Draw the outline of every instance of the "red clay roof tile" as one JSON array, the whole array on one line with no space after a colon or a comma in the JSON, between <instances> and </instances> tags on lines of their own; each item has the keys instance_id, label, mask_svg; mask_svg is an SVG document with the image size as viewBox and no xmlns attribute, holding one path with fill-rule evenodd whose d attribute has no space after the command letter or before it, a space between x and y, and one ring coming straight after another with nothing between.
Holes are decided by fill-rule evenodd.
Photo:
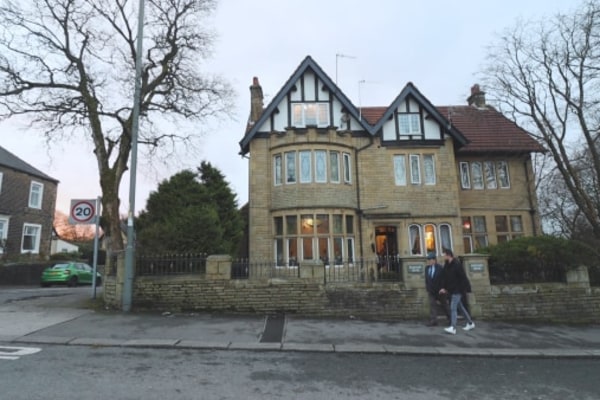
<instances>
[{"instance_id":1,"label":"red clay roof tile","mask_svg":"<svg viewBox=\"0 0 600 400\"><path fill-rule=\"evenodd\" d=\"M492 107L480 108L466 106L436 106L437 110L455 126L470 141L467 145L459 149L458 153L489 152L540 152L544 151L543 147L524 130ZM363 117L369 124L375 125L387 109L387 107L362 107L360 110Z\"/></svg>"}]
</instances>

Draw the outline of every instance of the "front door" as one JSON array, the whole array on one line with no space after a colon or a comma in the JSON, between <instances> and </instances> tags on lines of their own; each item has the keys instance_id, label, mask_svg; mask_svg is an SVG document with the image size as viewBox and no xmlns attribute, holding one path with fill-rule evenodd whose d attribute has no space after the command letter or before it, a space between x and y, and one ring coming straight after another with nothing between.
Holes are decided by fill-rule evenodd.
<instances>
[{"instance_id":1,"label":"front door","mask_svg":"<svg viewBox=\"0 0 600 400\"><path fill-rule=\"evenodd\" d=\"M396 271L397 267L398 246L397 241L397 229L393 226L377 226L375 229L375 242L376 252L379 260L378 267L380 271Z\"/></svg>"}]
</instances>

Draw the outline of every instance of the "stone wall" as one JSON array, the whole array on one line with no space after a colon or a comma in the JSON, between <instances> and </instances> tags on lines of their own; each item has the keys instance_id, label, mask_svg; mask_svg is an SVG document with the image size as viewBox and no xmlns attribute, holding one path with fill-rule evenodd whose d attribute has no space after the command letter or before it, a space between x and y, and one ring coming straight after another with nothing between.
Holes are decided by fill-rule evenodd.
<instances>
[{"instance_id":1,"label":"stone wall","mask_svg":"<svg viewBox=\"0 0 600 400\"><path fill-rule=\"evenodd\" d=\"M166 311L190 311L268 314L282 312L314 317L353 317L365 319L390 320L404 320L426 319L428 311L427 297L424 287L424 261L419 259L409 260L403 263L403 281L395 283L371 281L324 284L322 276L306 278L230 280L229 275L230 263L227 256L211 256L207 262L206 275L154 276L137 277L134 282L133 295L133 308ZM583 323L600 323L600 287L590 287L585 267L581 267L567 274L567 283L491 286L487 269L487 259L482 256L469 256L464 259L465 269L472 283L473 291L469 296L472 313L476 318L494 320L543 321ZM107 305L120 309L121 290L118 278L108 276L104 284L104 298Z\"/></svg>"}]
</instances>

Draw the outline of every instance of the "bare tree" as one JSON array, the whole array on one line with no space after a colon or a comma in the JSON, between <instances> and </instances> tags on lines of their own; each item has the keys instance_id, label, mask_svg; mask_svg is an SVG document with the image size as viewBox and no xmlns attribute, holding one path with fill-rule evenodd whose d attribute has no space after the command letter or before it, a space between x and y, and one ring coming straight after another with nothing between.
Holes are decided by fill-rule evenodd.
<instances>
[{"instance_id":1,"label":"bare tree","mask_svg":"<svg viewBox=\"0 0 600 400\"><path fill-rule=\"evenodd\" d=\"M512 117L516 122L526 126L545 147L552 158L556 174L549 175L548 184L555 185L557 176L561 178L561 185L575 207L565 210L571 220L582 219L587 223L594 237L600 240L600 199L598 187L590 188L590 182L600 182L600 155L598 143L600 123L600 6L599 0L589 0L569 14L558 15L540 22L521 22L501 36L496 44L490 47L484 74L487 91L496 99L501 110ZM564 195L554 201L555 211L559 213L565 199Z\"/></svg>"},{"instance_id":2,"label":"bare tree","mask_svg":"<svg viewBox=\"0 0 600 400\"><path fill-rule=\"evenodd\" d=\"M56 210L54 216L54 220L53 225L60 238L66 240L74 242L84 242L94 239L95 233L94 225L74 225L70 224L68 215L60 211Z\"/></svg>"},{"instance_id":3,"label":"bare tree","mask_svg":"<svg viewBox=\"0 0 600 400\"><path fill-rule=\"evenodd\" d=\"M98 167L103 207L102 223L105 234L110 238L110 251L123 250L119 211L120 201L118 193L123 174L127 170L132 144L131 134L136 52L137 0L0 0L0 119L24 115L35 127L42 127L48 142L67 139L76 135L84 135L92 141ZM171 149L180 141L190 142L200 129L187 133L178 122L199 122L228 113L231 109L232 89L222 78L200 74L200 63L209 53L213 37L212 33L202 28L204 19L215 9L215 0L146 0L146 17L144 23L144 48L141 86L139 143L149 144L151 153L168 145Z\"/></svg>"}]
</instances>

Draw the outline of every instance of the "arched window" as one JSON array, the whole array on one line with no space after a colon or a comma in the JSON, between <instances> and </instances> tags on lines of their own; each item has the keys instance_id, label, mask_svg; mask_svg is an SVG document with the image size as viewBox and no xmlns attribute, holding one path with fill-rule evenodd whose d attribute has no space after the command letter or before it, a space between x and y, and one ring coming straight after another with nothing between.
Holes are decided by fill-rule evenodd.
<instances>
[{"instance_id":1,"label":"arched window","mask_svg":"<svg viewBox=\"0 0 600 400\"><path fill-rule=\"evenodd\" d=\"M422 247L423 249L422 242L421 225L409 225L409 246L411 250L411 255L423 255Z\"/></svg>"},{"instance_id":2,"label":"arched window","mask_svg":"<svg viewBox=\"0 0 600 400\"><path fill-rule=\"evenodd\" d=\"M426 252L432 252L436 253L437 251L436 240L436 229L435 225L430 224L426 224L424 227L424 232L425 244Z\"/></svg>"},{"instance_id":3,"label":"arched window","mask_svg":"<svg viewBox=\"0 0 600 400\"><path fill-rule=\"evenodd\" d=\"M452 241L451 228L449 224L440 224L439 227L439 233L441 246L441 250L448 249L452 249Z\"/></svg>"}]
</instances>

